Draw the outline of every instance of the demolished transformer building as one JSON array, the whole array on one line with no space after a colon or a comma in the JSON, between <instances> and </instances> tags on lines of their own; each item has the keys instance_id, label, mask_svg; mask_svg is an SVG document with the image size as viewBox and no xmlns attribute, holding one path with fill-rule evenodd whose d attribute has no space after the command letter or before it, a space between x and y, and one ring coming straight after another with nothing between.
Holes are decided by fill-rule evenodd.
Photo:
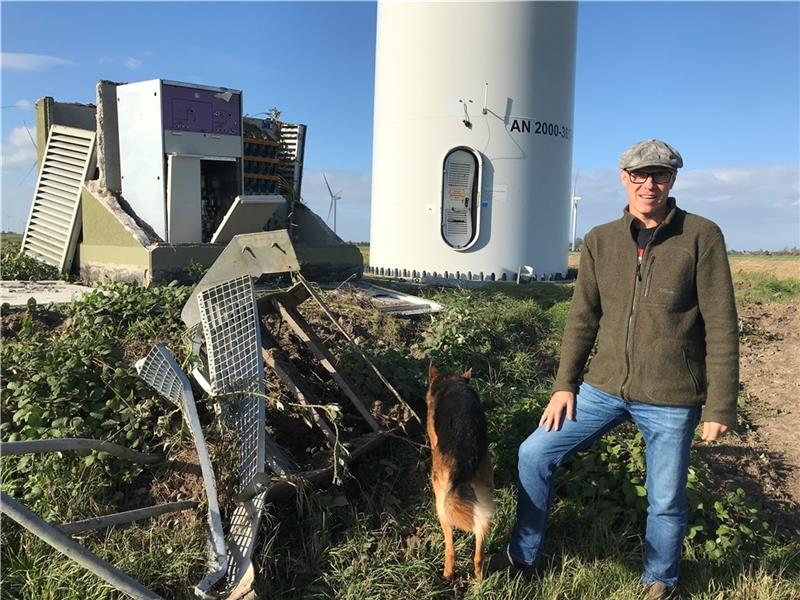
<instances>
[{"instance_id":1,"label":"demolished transformer building","mask_svg":"<svg viewBox=\"0 0 800 600\"><path fill-rule=\"evenodd\" d=\"M242 113L242 91L158 79L124 84L101 80L97 85L97 105L65 104L47 96L36 102L39 176L22 247L24 253L92 283L103 280L137 281L145 285L174 280L188 281L213 263L229 241L237 234L288 229L304 274L313 279L342 279L363 273L363 261L357 247L344 242L300 200L306 127L282 122L274 109L266 120L249 117Z\"/></svg>"}]
</instances>

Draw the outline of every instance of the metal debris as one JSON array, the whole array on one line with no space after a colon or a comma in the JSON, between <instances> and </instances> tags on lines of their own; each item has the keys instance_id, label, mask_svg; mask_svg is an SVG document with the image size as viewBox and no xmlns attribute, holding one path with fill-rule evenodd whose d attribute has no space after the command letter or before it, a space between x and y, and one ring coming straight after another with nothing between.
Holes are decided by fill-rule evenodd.
<instances>
[{"instance_id":1,"label":"metal debris","mask_svg":"<svg viewBox=\"0 0 800 600\"><path fill-rule=\"evenodd\" d=\"M293 246L286 230L237 235L233 238L197 285L192 296L184 307L181 316L188 329L200 322L199 308L196 300L200 293L213 286L240 276L248 275L257 278L265 274L295 272L299 272L300 268Z\"/></svg>"},{"instance_id":2,"label":"metal debris","mask_svg":"<svg viewBox=\"0 0 800 600\"><path fill-rule=\"evenodd\" d=\"M439 312L443 308L441 304L421 297L362 281L358 281L350 284L345 288L338 288L332 291L333 295L339 293L344 289L347 289L370 299L373 305L382 312L405 316L409 316Z\"/></svg>"},{"instance_id":3,"label":"metal debris","mask_svg":"<svg viewBox=\"0 0 800 600\"><path fill-rule=\"evenodd\" d=\"M353 385L337 366L336 360L298 310L299 305L312 298L399 402L404 419L420 419L341 327L320 295L301 275L292 244L285 231L235 236L203 278L182 311L182 318L188 327L187 336L196 359L192 374L200 386L213 397L222 423L235 434L238 445L238 457L233 472L235 505L227 531L228 565L221 595L229 599L239 598L251 592L255 576L252 558L261 517L268 499L282 498L303 486L321 484L334 478L337 469L336 452L343 463L354 460L403 426L387 429L378 423ZM300 471L277 442L267 435L264 365L274 372L302 412L306 410L308 424L319 431L335 453L330 467ZM261 318L268 313L277 315L302 341L351 403L372 433L344 442L340 441L334 423ZM277 275L289 272L295 279L294 286L256 297L254 281L265 274Z\"/></svg>"},{"instance_id":4,"label":"metal debris","mask_svg":"<svg viewBox=\"0 0 800 600\"><path fill-rule=\"evenodd\" d=\"M147 356L135 364L140 377L167 399L181 408L183 417L193 437L199 460L208 504L208 520L211 532L211 568L208 574L195 588L196 594L202 598L210 588L226 574L228 561L227 550L217 495L216 480L195 404L190 382L166 347L158 343Z\"/></svg>"},{"instance_id":5,"label":"metal debris","mask_svg":"<svg viewBox=\"0 0 800 600\"><path fill-rule=\"evenodd\" d=\"M0 511L69 558L100 577L121 591L137 599L154 600L161 597L81 545L71 538L69 534L152 517L156 515L183 510L197 506L196 502L171 503L154 507L112 514L58 526L46 522L21 503L0 491ZM163 460L162 456L141 453L107 442L81 438L70 438L0 443L0 454L14 455L84 449L104 451L118 457L145 464L152 464Z\"/></svg>"}]
</instances>

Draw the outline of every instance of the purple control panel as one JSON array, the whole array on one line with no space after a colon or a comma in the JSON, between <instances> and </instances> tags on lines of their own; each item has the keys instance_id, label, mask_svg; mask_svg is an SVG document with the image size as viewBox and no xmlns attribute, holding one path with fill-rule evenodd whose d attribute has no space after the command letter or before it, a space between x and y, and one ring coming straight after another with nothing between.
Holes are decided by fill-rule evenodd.
<instances>
[{"instance_id":1,"label":"purple control panel","mask_svg":"<svg viewBox=\"0 0 800 600\"><path fill-rule=\"evenodd\" d=\"M237 92L219 91L162 84L162 103L163 125L165 130L228 135L241 135L241 95Z\"/></svg>"}]
</instances>

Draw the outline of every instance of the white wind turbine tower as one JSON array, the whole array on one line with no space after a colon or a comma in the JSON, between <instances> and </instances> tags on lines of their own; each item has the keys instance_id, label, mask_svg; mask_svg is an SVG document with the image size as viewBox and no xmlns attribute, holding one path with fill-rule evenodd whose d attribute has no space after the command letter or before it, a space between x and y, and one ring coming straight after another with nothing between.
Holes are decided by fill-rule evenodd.
<instances>
[{"instance_id":1,"label":"white wind turbine tower","mask_svg":"<svg viewBox=\"0 0 800 600\"><path fill-rule=\"evenodd\" d=\"M340 192L334 194L329 184L326 176L324 172L322 174L331 199L327 220L330 221L331 211L333 214L333 230L336 234L336 224L337 202L341 199Z\"/></svg>"}]
</instances>

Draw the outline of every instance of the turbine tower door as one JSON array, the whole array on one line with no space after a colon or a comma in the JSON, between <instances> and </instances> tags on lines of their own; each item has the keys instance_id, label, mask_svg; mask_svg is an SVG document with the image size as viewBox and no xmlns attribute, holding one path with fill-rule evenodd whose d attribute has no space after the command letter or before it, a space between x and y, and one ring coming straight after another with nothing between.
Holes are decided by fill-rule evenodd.
<instances>
[{"instance_id":1,"label":"turbine tower door","mask_svg":"<svg viewBox=\"0 0 800 600\"><path fill-rule=\"evenodd\" d=\"M443 165L441 219L441 231L444 241L453 248L460 251L468 248L476 241L479 228L479 216L482 162L480 154L471 148L461 146L451 149L445 157Z\"/></svg>"}]
</instances>

